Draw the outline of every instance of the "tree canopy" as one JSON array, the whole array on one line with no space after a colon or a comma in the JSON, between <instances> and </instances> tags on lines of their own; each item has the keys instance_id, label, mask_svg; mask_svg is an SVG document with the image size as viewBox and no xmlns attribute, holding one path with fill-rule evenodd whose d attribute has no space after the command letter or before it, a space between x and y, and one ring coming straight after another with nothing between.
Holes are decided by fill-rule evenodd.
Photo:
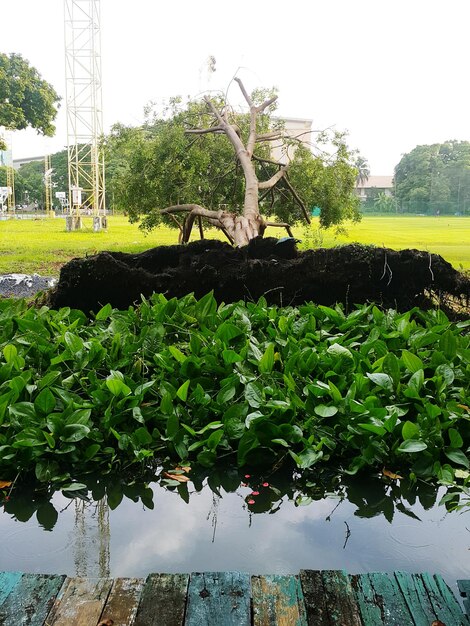
<instances>
[{"instance_id":1,"label":"tree canopy","mask_svg":"<svg viewBox=\"0 0 470 626\"><path fill-rule=\"evenodd\" d=\"M470 142L452 140L442 143L418 146L409 153L404 155L395 169L395 194L401 208L415 210L422 212L433 212L442 211L464 213L470 211Z\"/></svg>"},{"instance_id":2,"label":"tree canopy","mask_svg":"<svg viewBox=\"0 0 470 626\"><path fill-rule=\"evenodd\" d=\"M57 109L60 98L52 86L42 78L38 71L25 60L21 55L14 53L8 55L0 52L0 126L13 130L19 130L31 127L35 129L40 133L47 136L52 136L56 130L53 122L57 113Z\"/></svg>"},{"instance_id":3,"label":"tree canopy","mask_svg":"<svg viewBox=\"0 0 470 626\"><path fill-rule=\"evenodd\" d=\"M159 114L150 111L144 126L137 128L115 126L107 141L108 163L113 163L113 190L117 206L129 214L131 221L142 220L142 227L150 229L163 222L175 226L179 212L181 207L200 207L196 211L212 225L217 225L215 213L222 211L237 215L246 214L248 187L255 181L253 194L257 195L253 213L259 209L266 215L291 224L308 218L314 205L321 208L320 223L325 227L340 223L346 219L359 219L357 198L353 194L357 173L352 154L346 144L344 135L338 132L318 134L313 150L299 137L288 136L283 121L274 117L277 95L271 90L256 90L248 96L241 82L238 81L251 111L247 113L236 112L222 97L191 100L184 104L177 98L172 100L167 110ZM282 159L276 160L272 155L272 145L282 148Z\"/></svg>"}]
</instances>

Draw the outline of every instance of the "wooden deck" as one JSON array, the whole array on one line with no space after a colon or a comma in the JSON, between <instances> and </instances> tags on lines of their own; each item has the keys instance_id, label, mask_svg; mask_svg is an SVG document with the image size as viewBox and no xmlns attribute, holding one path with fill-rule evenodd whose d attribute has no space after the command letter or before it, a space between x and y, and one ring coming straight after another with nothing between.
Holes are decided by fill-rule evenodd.
<instances>
[{"instance_id":1,"label":"wooden deck","mask_svg":"<svg viewBox=\"0 0 470 626\"><path fill-rule=\"evenodd\" d=\"M277 575L255 576L239 572L213 572L186 574L150 574L146 579L134 578L71 578L59 575L24 574L17 572L0 572L0 625L5 626L29 625L34 626L167 626L378 626L382 624L400 626L470 626L470 621L440 575L412 574L402 572L349 575L341 571L324 571L302 570L299 575ZM466 611L470 613L470 580L458 581Z\"/></svg>"}]
</instances>

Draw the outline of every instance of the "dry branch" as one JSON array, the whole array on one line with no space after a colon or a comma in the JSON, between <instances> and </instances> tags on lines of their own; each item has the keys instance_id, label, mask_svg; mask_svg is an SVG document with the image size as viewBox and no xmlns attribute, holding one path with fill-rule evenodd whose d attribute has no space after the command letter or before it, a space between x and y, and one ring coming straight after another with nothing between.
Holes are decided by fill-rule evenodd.
<instances>
[{"instance_id":1,"label":"dry branch","mask_svg":"<svg viewBox=\"0 0 470 626\"><path fill-rule=\"evenodd\" d=\"M223 127L221 126L213 126L215 127L211 127L204 129L189 129L184 132L187 134L195 134L199 135L211 133L218 133L216 132L224 133L225 131Z\"/></svg>"},{"instance_id":2,"label":"dry branch","mask_svg":"<svg viewBox=\"0 0 470 626\"><path fill-rule=\"evenodd\" d=\"M277 173L272 176L269 180L265 181L259 183L258 188L261 189L270 189L275 186L278 181L285 176L285 174L289 166L287 165L281 167Z\"/></svg>"},{"instance_id":3,"label":"dry branch","mask_svg":"<svg viewBox=\"0 0 470 626\"><path fill-rule=\"evenodd\" d=\"M265 222L266 226L277 227L285 228L289 235L289 236L293 238L293 234L290 226L288 223L280 222Z\"/></svg>"}]
</instances>

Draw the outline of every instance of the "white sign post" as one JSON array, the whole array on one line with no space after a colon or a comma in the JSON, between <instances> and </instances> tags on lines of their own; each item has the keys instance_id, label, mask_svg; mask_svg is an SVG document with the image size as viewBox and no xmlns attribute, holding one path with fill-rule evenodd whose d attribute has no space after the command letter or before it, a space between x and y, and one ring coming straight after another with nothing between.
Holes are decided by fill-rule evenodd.
<instances>
[{"instance_id":1,"label":"white sign post","mask_svg":"<svg viewBox=\"0 0 470 626\"><path fill-rule=\"evenodd\" d=\"M72 187L72 201L73 207L77 207L78 208L81 206L82 202L82 188L78 187Z\"/></svg>"},{"instance_id":2,"label":"white sign post","mask_svg":"<svg viewBox=\"0 0 470 626\"><path fill-rule=\"evenodd\" d=\"M0 210L3 212L5 209L4 203L12 193L12 190L10 186L6 186L8 187L0 187Z\"/></svg>"},{"instance_id":3,"label":"white sign post","mask_svg":"<svg viewBox=\"0 0 470 626\"><path fill-rule=\"evenodd\" d=\"M82 188L78 187L71 187L72 195L72 205L70 214L66 216L66 231L70 231L79 230L82 228L82 219L80 213L80 207L82 203Z\"/></svg>"}]
</instances>

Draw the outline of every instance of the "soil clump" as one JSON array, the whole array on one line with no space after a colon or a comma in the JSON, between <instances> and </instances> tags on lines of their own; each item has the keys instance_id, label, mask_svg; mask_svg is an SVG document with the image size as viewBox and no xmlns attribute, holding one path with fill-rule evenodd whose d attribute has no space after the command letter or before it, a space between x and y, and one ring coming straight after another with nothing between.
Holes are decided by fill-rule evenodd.
<instances>
[{"instance_id":1,"label":"soil clump","mask_svg":"<svg viewBox=\"0 0 470 626\"><path fill-rule=\"evenodd\" d=\"M341 301L349 311L356 304L370 302L404 311L416 306L427 308L439 306L448 312L468 317L470 297L470 279L456 270L440 256L411 248L403 251L356 244L298 252L294 239L256 238L244 247L235 249L226 243L212 240L202 240L185 245L161 246L136 254L117 252L103 252L91 257L73 259L62 268L58 285L47 293L47 304L54 308L67 306L94 313L107 303L118 309L124 309L155 292L163 293L167 298L180 297L193 292L198 299L213 289L217 301L226 303L242 300L257 300L263 295L270 305L298 305L310 301L330 306Z\"/></svg>"}]
</instances>

